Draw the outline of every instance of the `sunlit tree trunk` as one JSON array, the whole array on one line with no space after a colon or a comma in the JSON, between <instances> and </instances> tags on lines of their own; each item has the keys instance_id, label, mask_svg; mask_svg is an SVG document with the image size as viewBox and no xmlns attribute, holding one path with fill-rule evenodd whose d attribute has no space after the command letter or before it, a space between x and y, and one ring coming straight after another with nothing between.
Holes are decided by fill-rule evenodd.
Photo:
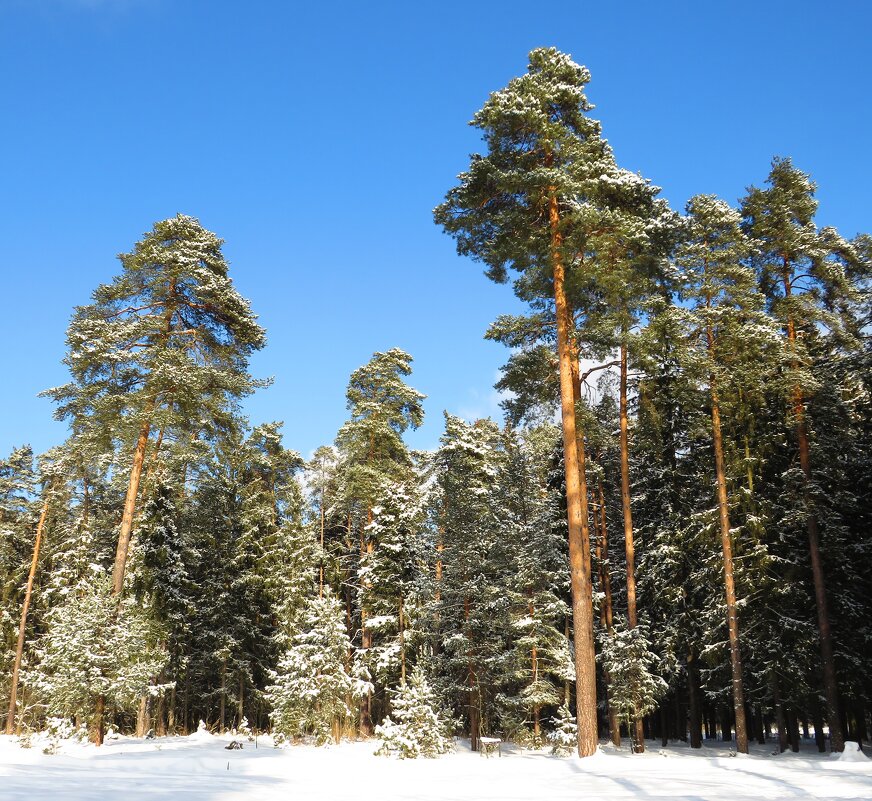
<instances>
[{"instance_id":1,"label":"sunlit tree trunk","mask_svg":"<svg viewBox=\"0 0 872 801\"><path fill-rule=\"evenodd\" d=\"M555 190L551 190L548 207L551 236L551 252L557 325L557 344L560 369L561 412L563 435L569 540L569 551L576 676L576 714L578 726L578 756L588 756L595 753L598 742L594 638L587 493L584 476L584 442L577 437L576 416L576 394L573 384L573 361L577 373L578 368L571 341L573 322L565 291L565 270L561 251L562 243L558 205Z\"/></svg>"},{"instance_id":2,"label":"sunlit tree trunk","mask_svg":"<svg viewBox=\"0 0 872 801\"><path fill-rule=\"evenodd\" d=\"M44 490L43 504L37 526L31 562L20 619L11 683L9 705L6 723L6 735L12 735L15 727L15 722L20 669L23 655L27 617L31 600L34 581L38 563L41 545L49 501L49 493Z\"/></svg>"}]
</instances>

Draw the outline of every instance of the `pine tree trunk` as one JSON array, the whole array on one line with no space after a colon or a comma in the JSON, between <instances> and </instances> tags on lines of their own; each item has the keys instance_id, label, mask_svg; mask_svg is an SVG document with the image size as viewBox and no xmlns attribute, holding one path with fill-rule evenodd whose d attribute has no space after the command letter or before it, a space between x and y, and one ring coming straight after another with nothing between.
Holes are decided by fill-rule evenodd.
<instances>
[{"instance_id":1,"label":"pine tree trunk","mask_svg":"<svg viewBox=\"0 0 872 801\"><path fill-rule=\"evenodd\" d=\"M372 693L368 692L361 698L360 709L360 724L361 734L365 737L372 737L374 730L372 716ZM372 631L366 625L368 614L365 604L361 603L361 644L362 650L367 651L372 648L373 640ZM361 560L366 556L371 556L374 548L372 541L367 539L363 529L360 534ZM373 519L372 508L367 511L367 525L371 524Z\"/></svg>"},{"instance_id":2,"label":"pine tree trunk","mask_svg":"<svg viewBox=\"0 0 872 801\"><path fill-rule=\"evenodd\" d=\"M793 409L796 422L796 432L801 466L804 478L804 500L807 517L807 531L818 621L818 627L823 668L824 688L827 704L827 716L830 732L831 750L839 752L844 750L843 728L839 708L839 697L834 654L826 590L826 582L821 558L818 519L809 487L812 479L809 439L806 424L804 395L800 386L793 389ZM793 318L788 315L787 326L788 345L792 355L796 354L796 330ZM786 297L791 296L790 266L789 260L785 258L784 288Z\"/></svg>"},{"instance_id":3,"label":"pine tree trunk","mask_svg":"<svg viewBox=\"0 0 872 801\"><path fill-rule=\"evenodd\" d=\"M151 417L155 403L151 401L145 411L146 420L141 426L135 449L123 510L122 520L119 535L113 572L113 595L120 595L122 590L136 503L151 426Z\"/></svg>"},{"instance_id":4,"label":"pine tree trunk","mask_svg":"<svg viewBox=\"0 0 872 801\"><path fill-rule=\"evenodd\" d=\"M597 539L597 553L600 564L600 585L604 596L603 601L601 622L611 637L613 630L613 613L607 525L604 493L601 479L598 484L599 513L598 518L599 537ZM611 679L608 671L603 670L603 675L610 741L617 747L621 746L620 723L616 710L610 701ZM594 516L595 525L597 521L597 515L595 511Z\"/></svg>"},{"instance_id":5,"label":"pine tree trunk","mask_svg":"<svg viewBox=\"0 0 872 801\"><path fill-rule=\"evenodd\" d=\"M738 621L733 569L732 546L722 440L719 403L716 378L712 375L710 384L712 427L716 474L720 529L724 568L724 577L732 672L733 704L735 713L737 752L748 753L748 747ZM710 327L707 332L710 352L713 348L713 335Z\"/></svg>"},{"instance_id":6,"label":"pine tree trunk","mask_svg":"<svg viewBox=\"0 0 872 801\"><path fill-rule=\"evenodd\" d=\"M168 734L173 735L175 734L176 723L175 719L176 711L176 687L175 684L171 687L167 715L167 730Z\"/></svg>"},{"instance_id":7,"label":"pine tree trunk","mask_svg":"<svg viewBox=\"0 0 872 801\"><path fill-rule=\"evenodd\" d=\"M140 697L137 715L137 720L135 732L137 737L143 737L146 733L148 729L148 720L147 709L148 695L144 694Z\"/></svg>"},{"instance_id":8,"label":"pine tree trunk","mask_svg":"<svg viewBox=\"0 0 872 801\"><path fill-rule=\"evenodd\" d=\"M471 608L470 599L467 595L464 599L464 618L468 645L467 658L467 694L469 714L471 751L479 751L479 741L481 734L481 702L480 693L477 682L476 669L473 659L472 646L473 640L471 631L469 627L469 622L471 615Z\"/></svg>"},{"instance_id":9,"label":"pine tree trunk","mask_svg":"<svg viewBox=\"0 0 872 801\"><path fill-rule=\"evenodd\" d=\"M320 543L319 566L319 598L323 598L324 584L324 554L325 532L325 494L322 486L320 501Z\"/></svg>"},{"instance_id":10,"label":"pine tree trunk","mask_svg":"<svg viewBox=\"0 0 872 801\"><path fill-rule=\"evenodd\" d=\"M433 655L438 656L441 651L441 612L442 594L443 562L442 557L444 549L443 530L441 525L437 527L437 534L436 551L437 557L435 565L435 586L434 597L435 605L433 618L434 622Z\"/></svg>"},{"instance_id":11,"label":"pine tree trunk","mask_svg":"<svg viewBox=\"0 0 872 801\"><path fill-rule=\"evenodd\" d=\"M826 738L824 732L824 722L819 703L816 698L812 698L812 719L815 735L815 742L818 750L821 754L826 752Z\"/></svg>"},{"instance_id":12,"label":"pine tree trunk","mask_svg":"<svg viewBox=\"0 0 872 801\"><path fill-rule=\"evenodd\" d=\"M590 548L586 483L584 475L584 442L576 431L576 392L572 375L578 373L578 363L570 340L574 326L565 291L565 270L561 251L562 240L556 190L552 187L549 200L549 218L551 233L551 251L557 324L557 345L560 368L560 385L569 539L569 555L575 653L576 685L576 713L578 728L578 756L589 756L596 752L598 741L595 652L593 629L592 587L590 569Z\"/></svg>"},{"instance_id":13,"label":"pine tree trunk","mask_svg":"<svg viewBox=\"0 0 872 801\"><path fill-rule=\"evenodd\" d=\"M93 742L98 746L102 746L104 738L105 697L101 695L97 697L94 719L93 730Z\"/></svg>"},{"instance_id":14,"label":"pine tree trunk","mask_svg":"<svg viewBox=\"0 0 872 801\"><path fill-rule=\"evenodd\" d=\"M797 718L794 709L787 709L785 715L786 719L788 739L792 753L798 753L799 749L799 731Z\"/></svg>"},{"instance_id":15,"label":"pine tree trunk","mask_svg":"<svg viewBox=\"0 0 872 801\"><path fill-rule=\"evenodd\" d=\"M631 629L638 625L636 595L635 564L635 552L631 500L629 468L628 419L627 379L628 369L626 338L627 332L623 329L620 350L620 388L619 393L621 490L625 543L627 580L627 594L628 622ZM642 723L637 717L632 724L635 730L634 743L634 752L643 753L645 748Z\"/></svg>"},{"instance_id":16,"label":"pine tree trunk","mask_svg":"<svg viewBox=\"0 0 872 801\"><path fill-rule=\"evenodd\" d=\"M23 656L27 618L32 595L33 586L38 563L41 544L48 508L49 497L48 492L44 490L43 504L37 526L31 562L20 619L11 683L8 713L6 723L6 735L12 735L15 724L20 668Z\"/></svg>"},{"instance_id":17,"label":"pine tree trunk","mask_svg":"<svg viewBox=\"0 0 872 801\"><path fill-rule=\"evenodd\" d=\"M762 707L759 703L756 707L755 720L755 733L758 744L765 745L766 741L764 726L764 716Z\"/></svg>"},{"instance_id":18,"label":"pine tree trunk","mask_svg":"<svg viewBox=\"0 0 872 801\"><path fill-rule=\"evenodd\" d=\"M772 682L773 705L775 709L777 732L778 733L779 753L783 753L787 749L788 741L784 709L781 699L779 682L777 678L773 673Z\"/></svg>"},{"instance_id":19,"label":"pine tree trunk","mask_svg":"<svg viewBox=\"0 0 872 801\"><path fill-rule=\"evenodd\" d=\"M661 744L664 748L668 746L669 738L669 732L668 709L665 703L662 703L660 711L661 713Z\"/></svg>"}]
</instances>

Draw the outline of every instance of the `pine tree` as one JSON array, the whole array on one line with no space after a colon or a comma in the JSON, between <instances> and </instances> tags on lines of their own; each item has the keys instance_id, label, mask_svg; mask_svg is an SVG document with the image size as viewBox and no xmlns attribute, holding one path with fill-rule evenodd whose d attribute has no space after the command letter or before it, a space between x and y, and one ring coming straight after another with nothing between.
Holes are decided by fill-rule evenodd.
<instances>
[{"instance_id":1,"label":"pine tree","mask_svg":"<svg viewBox=\"0 0 872 801\"><path fill-rule=\"evenodd\" d=\"M252 352L264 346L265 338L247 302L233 289L219 239L190 217L181 215L157 223L131 253L121 255L122 273L111 282L95 289L92 304L77 308L68 330L68 362L73 382L45 393L60 405L55 416L68 420L81 438L130 451L129 475L113 573L113 589L117 595L121 592L140 483L153 431L159 441L172 435L179 441L190 439L192 421L208 430L225 423L237 399L251 392L257 384L247 374L247 359Z\"/></svg>"},{"instance_id":2,"label":"pine tree","mask_svg":"<svg viewBox=\"0 0 872 801\"><path fill-rule=\"evenodd\" d=\"M374 510L381 499L391 492L391 487L412 480L413 460L401 437L409 427L417 428L423 420L422 394L405 384L402 378L411 374L412 357L397 348L383 353L376 353L368 363L352 373L347 390L347 406L352 415L337 434L337 446L342 456L342 490L348 522L347 532L350 542L354 530L359 547L359 560L355 578L358 584L358 607L360 615L361 639L358 654L361 671L372 670L373 647L376 633L371 622L373 611L368 605L373 592L371 572L379 544L373 533ZM362 732L368 736L373 730L372 696L366 694L362 699L360 722ZM400 608L400 596L396 594L392 609Z\"/></svg>"},{"instance_id":3,"label":"pine tree","mask_svg":"<svg viewBox=\"0 0 872 801\"><path fill-rule=\"evenodd\" d=\"M740 214L713 196L700 195L688 202L688 226L686 239L680 246L676 261L685 274L683 293L692 308L689 324L690 342L698 348L690 360L698 359L697 367L707 382L711 411L711 425L715 467L719 526L722 549L732 672L732 682L738 751L747 753L748 749L737 604L733 564L733 529L731 525L721 419L723 398L731 391L752 385L761 378L760 364L777 366L779 356L777 332L762 309L764 299L757 291L755 274L743 263L750 251L750 245L740 229Z\"/></svg>"},{"instance_id":4,"label":"pine tree","mask_svg":"<svg viewBox=\"0 0 872 801\"><path fill-rule=\"evenodd\" d=\"M577 746L577 725L574 717L571 713L567 700L559 707L557 717L553 719L554 728L548 735L548 740L552 745L552 754L557 755L570 754Z\"/></svg>"},{"instance_id":5,"label":"pine tree","mask_svg":"<svg viewBox=\"0 0 872 801\"><path fill-rule=\"evenodd\" d=\"M141 606L133 600L125 600L120 607L103 578L98 577L50 611L46 619L48 630L37 646L38 666L24 674L24 682L45 698L48 714L92 720L95 742L102 743L105 708L108 703L121 713L135 710L143 689L163 668L165 657L158 646L159 631L149 620Z\"/></svg>"},{"instance_id":6,"label":"pine tree","mask_svg":"<svg viewBox=\"0 0 872 801\"><path fill-rule=\"evenodd\" d=\"M57 464L58 453L45 455L41 460L40 469L42 488L38 520L36 524L33 549L21 611L11 680L9 704L6 725L6 734L12 734L15 724L18 685L24 649L27 623L37 569L39 565L42 542L50 505L57 500L53 497L63 483L63 468Z\"/></svg>"},{"instance_id":7,"label":"pine tree","mask_svg":"<svg viewBox=\"0 0 872 801\"><path fill-rule=\"evenodd\" d=\"M19 621L23 622L29 602L29 592L32 587L32 574L28 580L27 598L21 597L20 587L27 574L27 565L31 566L31 575L35 569L35 559L41 534L41 527L37 525L36 548L28 547L32 541L30 497L36 481L32 448L23 446L13 450L9 457L0 461L0 583L0 672L12 674L5 731L12 735L16 712L17 679L23 633L19 627ZM32 552L34 559L28 558ZM19 614L23 607L25 613Z\"/></svg>"},{"instance_id":8,"label":"pine tree","mask_svg":"<svg viewBox=\"0 0 872 801\"><path fill-rule=\"evenodd\" d=\"M488 154L474 156L468 170L435 213L435 221L458 240L458 252L485 262L489 278L505 283L510 268L521 273L515 284L516 293L524 299L553 298L560 380L575 637L577 706L579 723L579 755L590 755L595 751L597 739L595 668L586 480L584 475L584 437L576 427L575 407L578 397L578 348L575 337L574 310L570 303L585 283L584 258L587 242L601 216L595 202L602 190L601 177L611 171L613 164L608 146L601 138L599 123L585 115L591 108L583 91L590 77L588 70L552 48L531 51L528 74L512 80L505 89L493 93L471 123L483 131Z\"/></svg>"}]
</instances>

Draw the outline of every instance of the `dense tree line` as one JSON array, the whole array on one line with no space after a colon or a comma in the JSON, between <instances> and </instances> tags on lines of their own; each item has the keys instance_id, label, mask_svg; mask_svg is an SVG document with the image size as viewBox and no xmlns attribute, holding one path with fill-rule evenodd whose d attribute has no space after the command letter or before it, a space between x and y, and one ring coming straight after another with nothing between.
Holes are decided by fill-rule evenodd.
<instances>
[{"instance_id":1,"label":"dense tree line","mask_svg":"<svg viewBox=\"0 0 872 801\"><path fill-rule=\"evenodd\" d=\"M7 734L42 727L53 717L74 721L101 743L107 725L143 734L253 725L287 738L378 735L389 752L439 754L451 730L472 740L492 734L559 749L574 735L580 755L592 754L600 738L629 736L638 752L648 739L734 738L740 751L771 733L785 750L813 729L821 750L869 734L872 522L870 292L871 239L816 226L815 184L788 159L775 159L762 187L752 186L735 208L714 196L698 195L678 214L646 179L619 167L584 94L589 72L552 48L531 52L529 71L492 95L474 119L486 145L435 212L436 221L498 282L509 282L530 313L496 320L486 335L511 348L500 382L506 419L468 421L446 414L444 433L435 452L409 451L403 434L422 423L424 396L409 385L412 357L397 349L378 353L349 377L346 424L307 461L283 444L280 422L250 426L238 402L264 383L248 374L248 357L266 343L249 303L234 290L218 238L184 215L157 223L121 262L121 273L73 313L68 332L69 384L47 391L71 429L67 442L40 456L21 446L0 463L0 670ZM439 730L427 743L414 740L418 729Z\"/></svg>"}]
</instances>

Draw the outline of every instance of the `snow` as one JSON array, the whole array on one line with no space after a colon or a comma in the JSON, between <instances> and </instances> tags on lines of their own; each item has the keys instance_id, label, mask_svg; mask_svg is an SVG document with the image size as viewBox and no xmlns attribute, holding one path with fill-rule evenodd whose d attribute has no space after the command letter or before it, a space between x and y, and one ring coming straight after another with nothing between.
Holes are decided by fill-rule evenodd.
<instances>
[{"instance_id":1,"label":"snow","mask_svg":"<svg viewBox=\"0 0 872 801\"><path fill-rule=\"evenodd\" d=\"M544 751L524 750L504 743L502 759L484 759L469 751L468 742L458 741L456 752L439 758L406 760L374 756L376 740L321 748L305 745L274 749L268 736L259 738L257 744L246 740L241 751L224 750L233 736L200 736L151 739L120 737L99 747L65 741L56 755L45 755L39 747L21 749L13 737L0 736L0 784L4 801L51 798L55 801L95 801L110 798L136 799L183 798L188 801L280 800L429 801L543 800L556 801L633 798L708 801L796 798L869 799L872 795L872 760L855 751L852 762L817 754L812 743L804 743L801 753L772 756L772 745L754 747L751 756L730 757L729 744L711 742L698 752L678 744L662 749L653 741L643 756L606 745L593 758L555 757Z\"/></svg>"}]
</instances>

